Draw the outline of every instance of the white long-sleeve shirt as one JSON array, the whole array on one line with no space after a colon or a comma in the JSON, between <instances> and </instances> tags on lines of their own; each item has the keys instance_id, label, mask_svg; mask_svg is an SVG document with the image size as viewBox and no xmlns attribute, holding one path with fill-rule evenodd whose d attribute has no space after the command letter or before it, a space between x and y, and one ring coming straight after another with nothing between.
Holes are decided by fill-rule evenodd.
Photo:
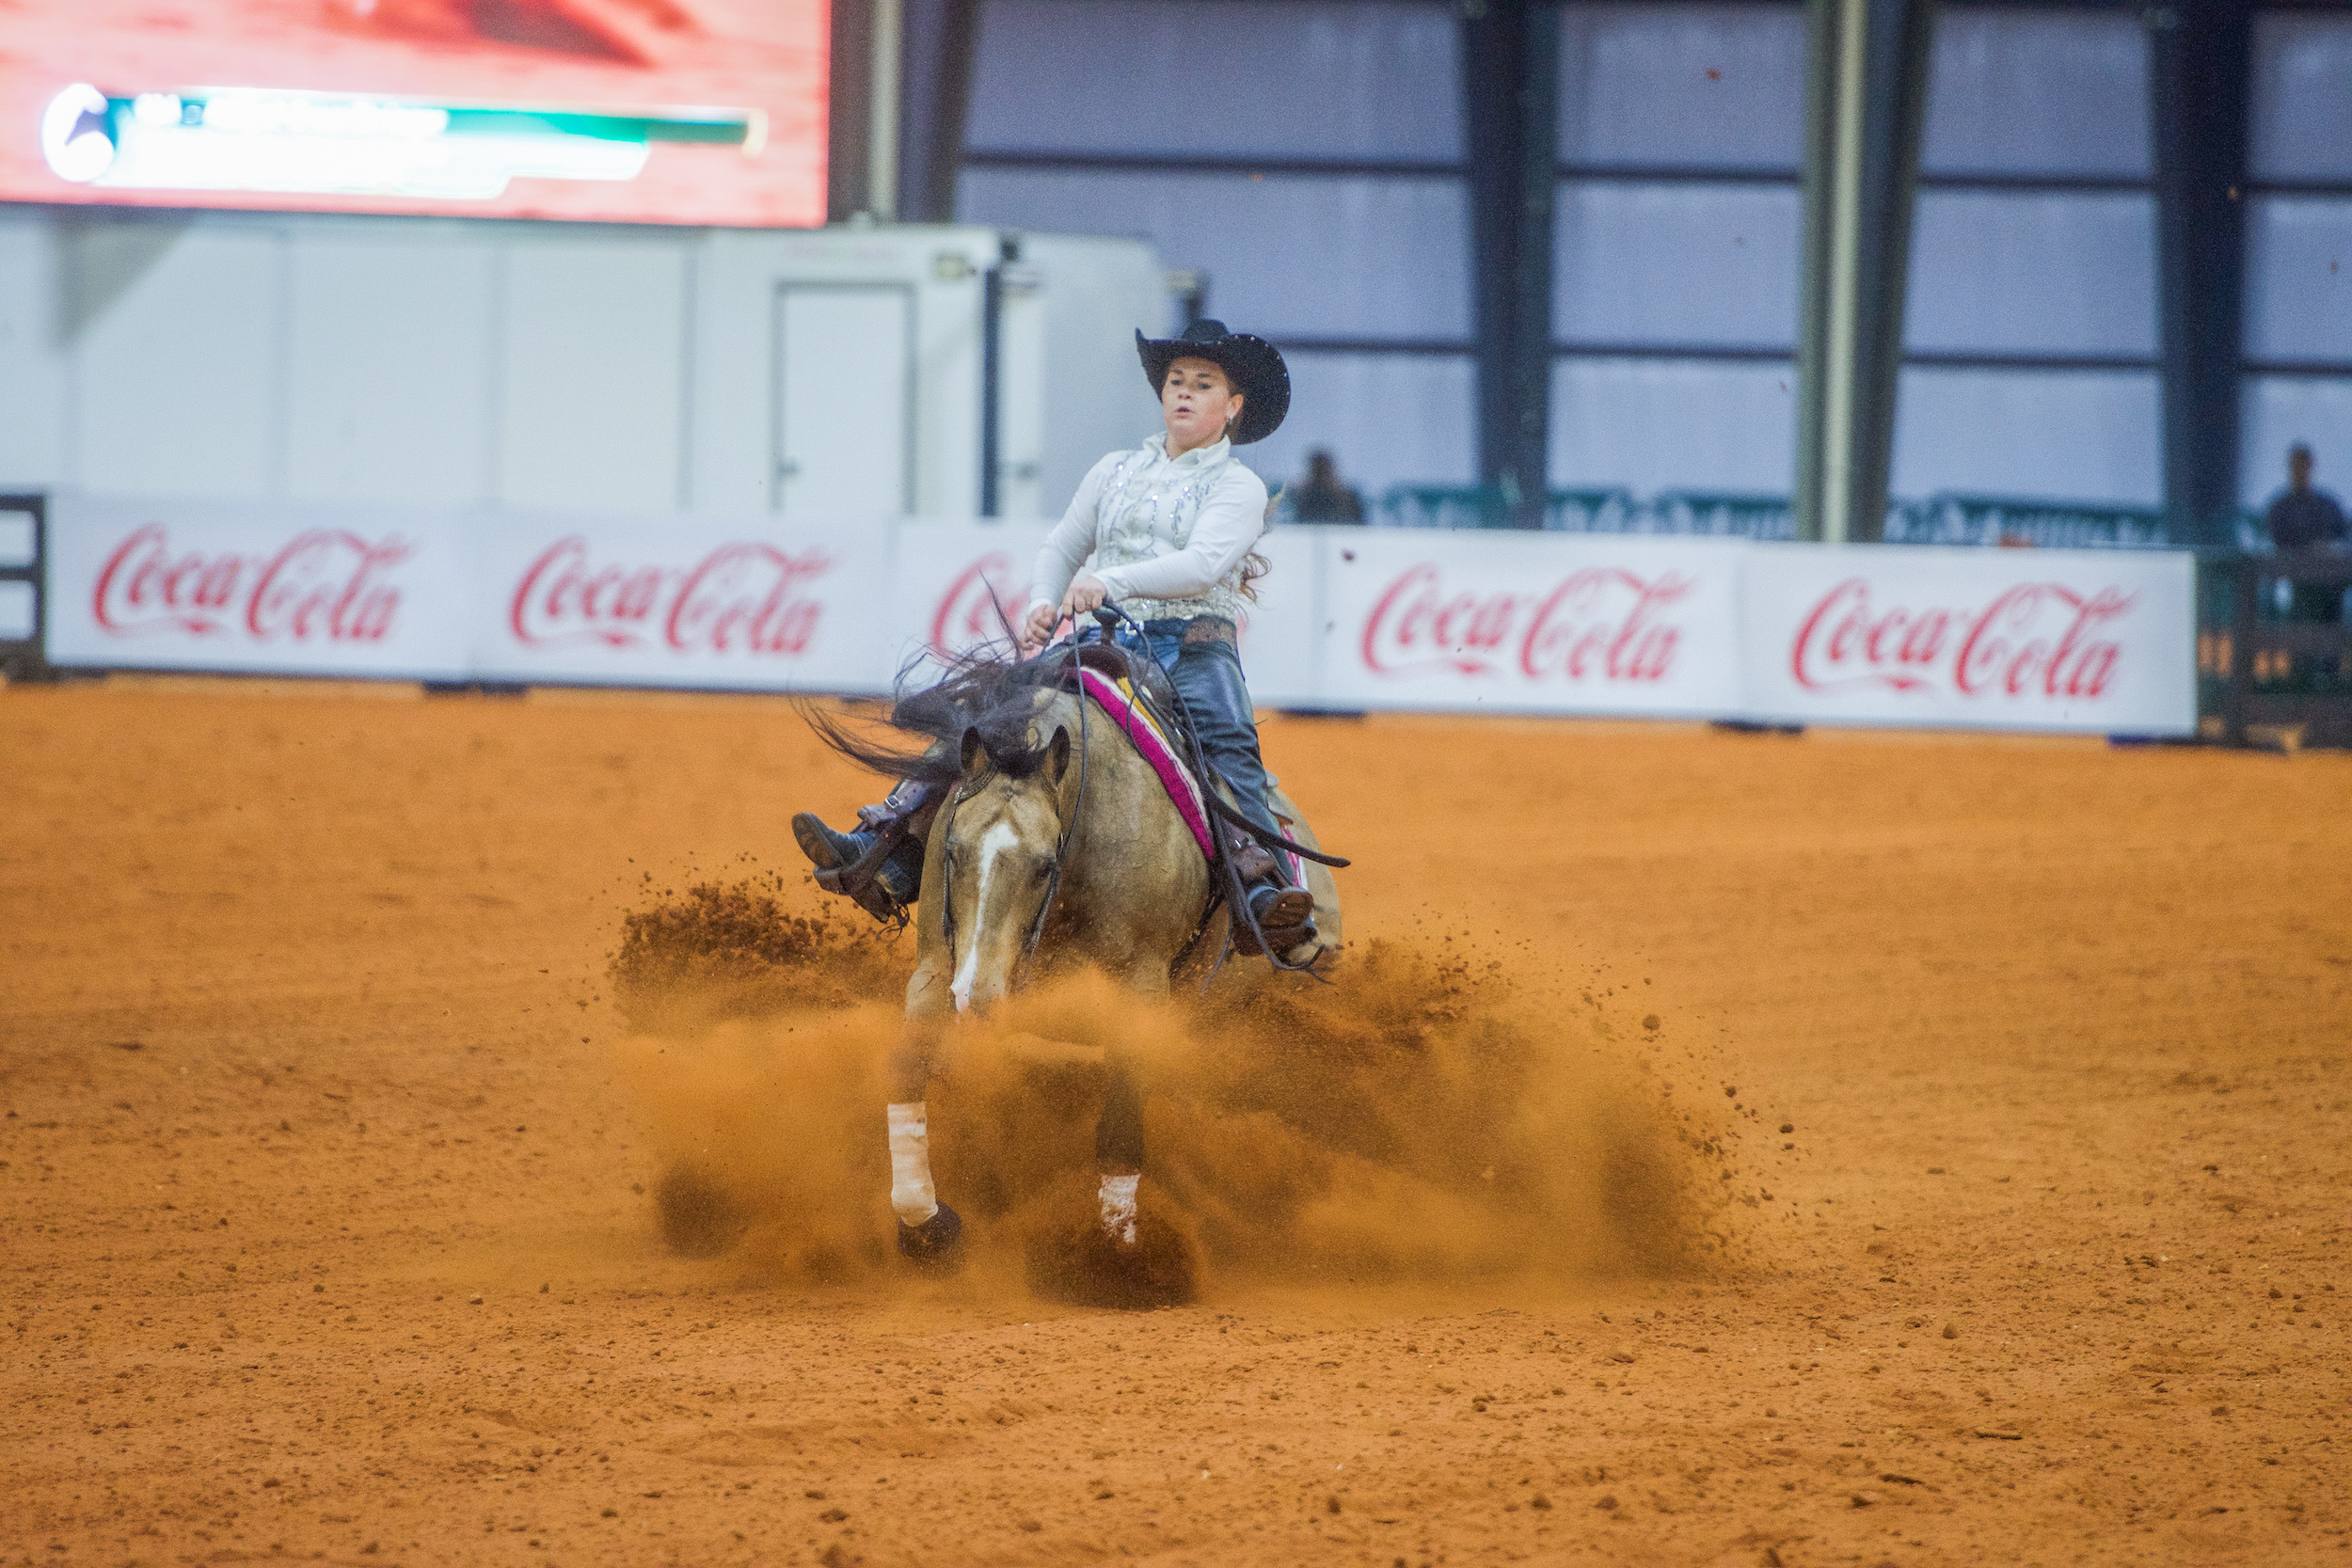
<instances>
[{"instance_id":1,"label":"white long-sleeve shirt","mask_svg":"<svg viewBox=\"0 0 2352 1568\"><path fill-rule=\"evenodd\" d=\"M1136 619L1240 618L1243 561L1265 530L1266 488L1257 475L1232 456L1229 439L1167 458L1164 434L1152 436L1137 448L1108 454L1090 469L1037 557L1033 574L1033 605L1057 606L1071 582L1091 556L1110 595Z\"/></svg>"}]
</instances>

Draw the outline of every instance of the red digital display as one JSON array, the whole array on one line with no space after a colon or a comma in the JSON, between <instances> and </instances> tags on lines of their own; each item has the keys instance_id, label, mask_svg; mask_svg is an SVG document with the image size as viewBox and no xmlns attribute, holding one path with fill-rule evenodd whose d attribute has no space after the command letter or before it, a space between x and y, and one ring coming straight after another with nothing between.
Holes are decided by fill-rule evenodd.
<instances>
[{"instance_id":1,"label":"red digital display","mask_svg":"<svg viewBox=\"0 0 2352 1568\"><path fill-rule=\"evenodd\" d=\"M817 226L825 212L829 8L824 0L18 0L9 7L0 55L0 199L179 207L230 207L754 226Z\"/></svg>"}]
</instances>

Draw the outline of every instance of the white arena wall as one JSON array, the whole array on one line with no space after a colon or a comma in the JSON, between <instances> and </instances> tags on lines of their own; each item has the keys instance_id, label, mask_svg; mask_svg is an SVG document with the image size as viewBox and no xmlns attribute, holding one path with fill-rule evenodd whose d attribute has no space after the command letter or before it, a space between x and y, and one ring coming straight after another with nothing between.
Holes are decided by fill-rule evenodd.
<instances>
[{"instance_id":1,"label":"white arena wall","mask_svg":"<svg viewBox=\"0 0 2352 1568\"><path fill-rule=\"evenodd\" d=\"M986 276L1010 238L1020 249L1001 293L996 516L1054 515L1094 459L1153 427L1156 404L1124 345L1133 328L1163 329L1168 308L1156 257L1137 241L1011 233L988 226L747 230L285 214L90 212L0 205L0 491L87 490L231 500L723 515L981 514Z\"/></svg>"},{"instance_id":2,"label":"white arena wall","mask_svg":"<svg viewBox=\"0 0 2352 1568\"><path fill-rule=\"evenodd\" d=\"M1263 706L1538 714L1593 714L2184 736L2195 732L2193 560L2186 552L1807 546L1710 538L1290 527L1273 531L1262 546L1274 564L1242 635L1255 696ZM473 510L103 497L68 492L51 498L46 582L47 658L60 666L879 695L938 654L998 634L1024 605L1043 524L847 516L821 520L512 510L492 518Z\"/></svg>"}]
</instances>

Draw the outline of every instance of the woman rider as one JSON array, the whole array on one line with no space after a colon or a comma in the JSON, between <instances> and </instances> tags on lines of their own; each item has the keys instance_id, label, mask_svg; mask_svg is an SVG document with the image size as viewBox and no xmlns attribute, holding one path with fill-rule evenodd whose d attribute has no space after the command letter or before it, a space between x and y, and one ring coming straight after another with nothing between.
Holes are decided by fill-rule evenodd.
<instances>
[{"instance_id":1,"label":"woman rider","mask_svg":"<svg viewBox=\"0 0 2352 1568\"><path fill-rule=\"evenodd\" d=\"M1271 435L1286 415L1290 394L1286 366L1274 345L1204 319L1171 340L1136 339L1146 377L1160 396L1165 428L1133 450L1109 453L1092 467L1036 560L1032 602L1017 632L1025 654L1041 648L1061 624L1113 600L1144 627L1145 640L1182 696L1202 751L1230 786L1236 808L1260 828L1279 832L1266 800L1268 785L1235 641L1236 623L1250 591L1252 548L1264 531L1268 494L1260 477L1234 458L1232 449ZM818 885L851 895L870 912L888 919L917 896L934 790L909 783L878 807L863 808L859 831L838 833L806 812L791 819L796 840L817 868ZM1278 953L1311 937L1311 895L1289 882L1280 859L1235 831L1227 840L1256 919Z\"/></svg>"}]
</instances>

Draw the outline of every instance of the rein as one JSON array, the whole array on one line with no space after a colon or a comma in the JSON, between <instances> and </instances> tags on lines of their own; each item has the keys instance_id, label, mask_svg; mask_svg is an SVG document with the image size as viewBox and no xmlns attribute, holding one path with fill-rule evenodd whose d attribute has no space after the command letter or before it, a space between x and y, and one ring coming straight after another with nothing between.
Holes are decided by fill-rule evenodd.
<instances>
[{"instance_id":1,"label":"rein","mask_svg":"<svg viewBox=\"0 0 2352 1568\"><path fill-rule=\"evenodd\" d=\"M1047 890L1025 943L1022 961L1025 964L1034 958L1057 895L1067 853L1084 811L1088 789L1089 748L1088 699L1081 684L1075 682L1074 666L1073 679L1075 688L1079 720L1079 781L1075 802L1063 824L1048 879Z\"/></svg>"},{"instance_id":2,"label":"rein","mask_svg":"<svg viewBox=\"0 0 2352 1568\"><path fill-rule=\"evenodd\" d=\"M1075 800L1062 822L1044 895L1025 942L1020 961L1025 965L1033 960L1057 896L1067 854L1085 808L1089 783L1089 702L1081 685L1076 691L1079 720L1078 756L1078 785ZM950 796L943 835L943 868L946 882L941 904L943 931L951 968L958 962L953 895L954 856L954 813L966 797L961 786Z\"/></svg>"},{"instance_id":3,"label":"rein","mask_svg":"<svg viewBox=\"0 0 2352 1568\"><path fill-rule=\"evenodd\" d=\"M1106 603L1092 612L1105 637L1121 621L1134 630L1143 655L1161 670L1182 718L1185 743L1201 787L1201 797L1212 817L1228 821L1264 844L1279 847L1325 864L1344 867L1350 862L1294 843L1285 836L1259 828L1216 796L1213 782L1218 777L1203 752L1188 705L1152 649L1143 626L1119 607ZM1230 912L1224 947L1203 982L1204 992L1234 948L1233 927L1236 921L1247 927L1268 963L1278 970L1308 973L1312 978L1330 983L1315 967L1323 951L1304 962L1294 963L1275 952L1249 906L1247 892L1222 834L1212 833L1216 864L1224 885L1221 893ZM1216 902L1213 896L1184 951L1187 956L1213 916Z\"/></svg>"},{"instance_id":4,"label":"rein","mask_svg":"<svg viewBox=\"0 0 2352 1568\"><path fill-rule=\"evenodd\" d=\"M1062 821L1045 892L1026 937L1020 960L1025 967L1033 960L1057 898L1068 852L1084 812L1089 785L1089 711L1091 702L1073 660L1067 674L1056 681L1054 689L1074 692L1079 717L1079 779L1075 800ZM1213 833L1214 863L1224 885L1208 902L1178 961L1189 956L1206 929L1219 898L1256 940L1259 952L1277 969L1304 973L1329 983L1315 966L1322 955L1296 964L1274 952L1252 911L1223 835ZM1200 795L1212 819L1228 823L1268 847L1332 866L1347 866L1348 861L1296 843L1278 832L1256 826L1205 785L1218 776L1210 767L1181 690L1173 693L1196 776L1204 783ZM942 929L951 968L958 963L957 928L952 893L955 863L955 812L967 797L961 784L948 801L943 834L943 869L946 884L941 902ZM1093 612L1104 640L1120 621L1135 628L1142 653L1166 673L1140 626L1125 612L1106 604ZM1229 922L1223 948L1203 985L1212 981L1234 948L1232 920ZM1130 689L1126 727L1132 742L1136 697Z\"/></svg>"}]
</instances>

